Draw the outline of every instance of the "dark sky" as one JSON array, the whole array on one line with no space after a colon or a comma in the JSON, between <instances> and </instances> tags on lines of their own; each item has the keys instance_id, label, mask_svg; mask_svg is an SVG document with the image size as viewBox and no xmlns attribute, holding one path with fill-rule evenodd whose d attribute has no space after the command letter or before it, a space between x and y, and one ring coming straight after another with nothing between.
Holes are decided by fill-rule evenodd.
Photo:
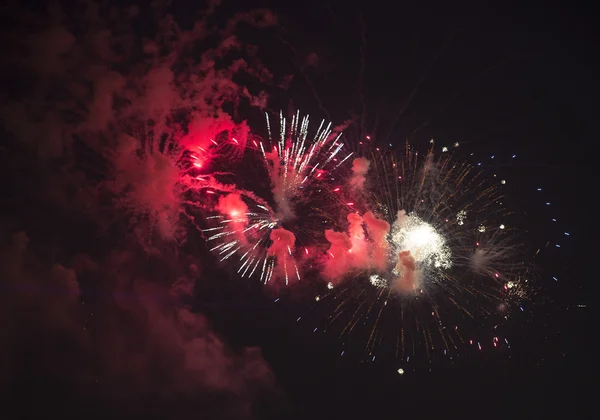
<instances>
[{"instance_id":1,"label":"dark sky","mask_svg":"<svg viewBox=\"0 0 600 420\"><path fill-rule=\"evenodd\" d=\"M63 17L39 1L2 10L7 53L2 68L2 121L2 195L2 293L0 315L0 392L9 401L2 403L1 418L224 418L347 419L376 418L589 418L591 374L590 284L592 239L593 178L596 42L592 7L546 8L470 8L422 3L223 2L212 22L225 23L236 13L267 6L278 18L278 24L262 32L244 23L234 30L240 41L258 46L251 59L269 69L278 81L268 80L269 109L296 108L340 123L352 117L358 122L349 129L350 139L371 135L380 147L401 148L407 140L423 146L433 137L441 144L459 143L471 160L507 177L529 249L544 248L538 260L539 290L524 314L517 314L508 331L513 343L510 352L463 352L461 357L432 364L367 363L359 357L340 357L340 344L335 334L315 334L311 324L295 322L308 305L283 293L278 304L272 291L238 281L212 262L198 237L181 245L134 246L131 238L142 235L128 223L129 211L114 210L105 182L119 165L114 126L108 124L103 136L89 137L89 127L79 131L77 117L92 121L92 99L116 84L96 84L105 67L129 77L125 85L147 70L135 54L119 60L109 55L92 58L83 50L61 51L63 36L34 37L61 22L83 46L98 45L86 38L106 24L124 46L150 36L157 29L149 7L142 5L132 30L121 23L125 8L106 21L82 19L83 2L67 2ZM196 2L173 1L166 9L185 30L198 20ZM242 104L235 115L262 129L261 113ZM265 80L234 78L235 82L260 90ZM62 87L79 78L84 81L65 96ZM286 89L275 86L290 73L294 78ZM32 61L19 48L35 50ZM52 50L69 63L53 61ZM198 51L215 47L208 40ZM407 371L401 377L396 371L401 364Z\"/></svg>"}]
</instances>

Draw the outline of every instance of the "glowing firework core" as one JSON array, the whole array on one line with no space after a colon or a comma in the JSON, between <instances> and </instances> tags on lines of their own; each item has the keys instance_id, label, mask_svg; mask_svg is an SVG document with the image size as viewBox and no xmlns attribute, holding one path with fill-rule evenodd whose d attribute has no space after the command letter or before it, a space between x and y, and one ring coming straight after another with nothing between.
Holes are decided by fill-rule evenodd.
<instances>
[{"instance_id":1,"label":"glowing firework core","mask_svg":"<svg viewBox=\"0 0 600 420\"><path fill-rule=\"evenodd\" d=\"M437 268L447 269L451 267L451 254L445 239L434 227L415 215L406 215L404 211L400 211L397 219L393 226L391 234L391 241L395 249L396 253L403 251L409 251L416 263L419 267L430 266Z\"/></svg>"}]
</instances>

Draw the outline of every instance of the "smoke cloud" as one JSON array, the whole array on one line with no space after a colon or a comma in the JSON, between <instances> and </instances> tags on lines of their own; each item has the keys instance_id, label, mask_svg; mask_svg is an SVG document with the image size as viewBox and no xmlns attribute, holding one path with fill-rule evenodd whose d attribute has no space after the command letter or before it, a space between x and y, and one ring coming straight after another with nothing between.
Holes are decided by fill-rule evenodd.
<instances>
[{"instance_id":1,"label":"smoke cloud","mask_svg":"<svg viewBox=\"0 0 600 420\"><path fill-rule=\"evenodd\" d=\"M178 242L185 231L181 227L181 193L187 189L181 183L182 160L193 150L196 166L208 165L215 155L230 159L239 158L248 139L249 129L245 121L237 121L230 115L241 105L265 107L267 95L263 89L254 91L234 80L242 74L257 86L271 86L275 77L260 63L255 46L242 42L236 35L236 28L242 24L260 31L276 24L276 17L266 9L236 14L226 21L214 17L219 2L210 3L189 29L182 29L160 1L147 10L134 6L122 8L89 1L67 11L55 1L43 14L13 10L16 26L2 35L5 44L14 46L0 68L12 88L1 96L0 123L16 142L15 147L26 150L39 161L47 162L54 159L77 159L85 174L97 176L105 180L97 188L111 195L128 214L142 241L151 242L154 236Z\"/></svg>"},{"instance_id":2,"label":"smoke cloud","mask_svg":"<svg viewBox=\"0 0 600 420\"><path fill-rule=\"evenodd\" d=\"M386 221L379 219L370 211L361 216L356 213L350 213L347 218L349 224L348 233L328 230L324 233L330 245L324 264L324 276L334 283L342 282L345 275L358 271L367 270L384 271L389 268L390 247L387 241L390 225Z\"/></svg>"},{"instance_id":3,"label":"smoke cloud","mask_svg":"<svg viewBox=\"0 0 600 420\"><path fill-rule=\"evenodd\" d=\"M416 262L410 251L401 251L398 255L398 262L395 268L398 273L398 277L392 282L392 286L397 292L406 293L414 292L419 284L420 276L416 266Z\"/></svg>"},{"instance_id":4,"label":"smoke cloud","mask_svg":"<svg viewBox=\"0 0 600 420\"><path fill-rule=\"evenodd\" d=\"M386 221L379 219L371 212L367 212L363 217L367 230L371 239L371 257L372 263L377 270L385 270L389 264L389 258L390 248L386 237L390 230L390 225Z\"/></svg>"},{"instance_id":5,"label":"smoke cloud","mask_svg":"<svg viewBox=\"0 0 600 420\"><path fill-rule=\"evenodd\" d=\"M275 257L275 268L277 272L277 277L281 279L285 279L286 284L289 284L289 281L292 275L296 277L297 267L292 255L295 248L295 235L291 232L283 228L276 228L271 231L270 235L270 239L272 242L268 249L268 254Z\"/></svg>"},{"instance_id":6,"label":"smoke cloud","mask_svg":"<svg viewBox=\"0 0 600 420\"><path fill-rule=\"evenodd\" d=\"M363 189L366 178L370 165L370 161L364 157L353 159L352 170L353 175L349 181L351 186L359 189Z\"/></svg>"},{"instance_id":7,"label":"smoke cloud","mask_svg":"<svg viewBox=\"0 0 600 420\"><path fill-rule=\"evenodd\" d=\"M223 413L224 418L246 417L252 413L252 402L260 393L271 392L274 380L269 368L260 355L260 350L250 348L237 353L229 349L211 329L210 324L204 316L193 312L189 304L195 281L201 277L196 264L182 264L181 270L158 270L169 274L165 277L150 274L145 264L140 265L140 254L130 250L113 249L104 260L95 261L83 253L72 256L69 264L48 261L47 255L36 250L44 247L30 242L23 231L3 238L1 275L3 288L1 303L3 324L0 375L0 384L6 393L33 368L36 372L35 377L54 376L76 393L69 398L83 400L104 401L117 410L121 403L138 412L145 413L144 402L150 397L159 405L170 406L174 398L205 412ZM227 406L209 402L208 395L216 401L225 397L234 403ZM182 262L157 261L162 266Z\"/></svg>"},{"instance_id":8,"label":"smoke cloud","mask_svg":"<svg viewBox=\"0 0 600 420\"><path fill-rule=\"evenodd\" d=\"M26 10L10 4L3 10L13 24L2 29L1 40L8 47L0 66L4 88L0 96L0 123L7 143L0 153L2 178L15 180L8 188L2 218L0 320L0 385L4 394L19 402L26 394L28 403L3 406L1 417L17 412L21 418L48 412L74 414L79 409L69 403L98 407L108 417L138 415L178 418L193 412L208 418L245 418L254 415L257 401L277 394L271 370L257 348L231 349L211 327L209 320L193 308L195 283L209 281L199 260L179 247L190 239L185 195L194 179L189 168L208 166L215 155L232 160L239 158L249 136L248 124L236 116L240 106L265 108L269 94L262 88L280 83L260 61L256 48L237 36L239 25L261 32L276 24L276 17L267 10L246 11L224 19L215 15L220 2L211 0L193 24L181 28L169 11L167 2L154 2L148 7L108 5L104 2L84 1L63 8L60 2L50 2L45 10ZM232 188L217 205L224 210L248 211ZM209 176L205 186L229 189ZM41 378L48 378L49 385L35 388ZM247 86L237 81L241 74L249 82ZM282 232L279 244L290 242Z\"/></svg>"}]
</instances>

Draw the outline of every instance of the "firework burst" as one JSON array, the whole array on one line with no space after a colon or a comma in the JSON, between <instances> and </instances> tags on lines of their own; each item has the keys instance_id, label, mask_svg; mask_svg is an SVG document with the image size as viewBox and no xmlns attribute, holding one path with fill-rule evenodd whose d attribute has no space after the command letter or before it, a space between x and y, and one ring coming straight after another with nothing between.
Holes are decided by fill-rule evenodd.
<instances>
[{"instance_id":1,"label":"firework burst","mask_svg":"<svg viewBox=\"0 0 600 420\"><path fill-rule=\"evenodd\" d=\"M222 261L233 260L239 265L238 272L243 278L259 274L261 282L268 283L274 276L284 279L286 286L293 279L299 280L301 276L299 265L301 259L306 259L312 247L322 242L324 226L335 223L335 213L327 209L338 205L334 195L339 189L336 185L336 170L349 161L351 154L345 154L340 132L334 132L329 124L322 121L314 134L309 135L309 118L296 112L289 123L280 112L279 127L274 130L267 113L266 122L268 136L265 141L256 139L248 143L251 165L255 166L258 158L264 171L258 175L254 184L240 179L233 179L234 187L230 184L214 183L220 175L197 175L197 179L205 184L198 188L216 196L213 208L216 213L207 219L212 225L204 230L208 241L215 244L211 249ZM269 180L268 189L263 186L265 177ZM245 175L250 172L238 171Z\"/></svg>"},{"instance_id":2,"label":"firework burst","mask_svg":"<svg viewBox=\"0 0 600 420\"><path fill-rule=\"evenodd\" d=\"M509 305L512 298L522 298L521 294L515 292L523 266L518 262L510 212L503 206L502 185L489 184L481 173L447 153L437 159L432 148L422 157L408 146L401 158L375 151L366 158L355 159L347 191L353 198L353 212L348 214L346 231L326 231L330 246L323 272L328 281L336 286L316 298L317 305L332 311L328 326L339 325L343 342L355 339L365 340L367 354L372 356L378 346L394 350L394 356L403 358L416 354L416 347L424 347L428 354L439 349L455 350L467 339L462 332L465 322L478 324L498 310L500 304Z\"/></svg>"}]
</instances>

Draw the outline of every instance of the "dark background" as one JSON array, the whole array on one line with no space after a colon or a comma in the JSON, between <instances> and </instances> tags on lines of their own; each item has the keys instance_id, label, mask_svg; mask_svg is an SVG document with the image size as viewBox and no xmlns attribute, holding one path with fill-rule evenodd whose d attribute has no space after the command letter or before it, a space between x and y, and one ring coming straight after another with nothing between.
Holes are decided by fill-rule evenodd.
<instances>
[{"instance_id":1,"label":"dark background","mask_svg":"<svg viewBox=\"0 0 600 420\"><path fill-rule=\"evenodd\" d=\"M233 347L259 346L287 400L282 404L267 396L256 404L257 418L432 418L442 416L453 418L590 418L591 369L590 342L593 332L587 315L592 305L589 283L593 280L592 210L596 199L592 165L596 136L594 120L597 35L592 23L593 9L584 5L552 8L457 7L453 4L277 2L256 4L225 3L222 14L260 6L269 7L279 16L282 29L260 39L262 59L273 72L297 74L289 90L273 98L272 109L293 107L340 122L355 115L361 123L349 129L349 137L360 138L368 134L383 147L400 148L407 139L422 145L434 137L440 145L458 142L480 162L507 179L523 217L530 249L544 248L536 262L539 267L540 294L513 325L511 352L467 352L455 361L429 366L404 364L406 375L397 375L397 363L367 363L359 358L342 358L335 335L314 334L312 326L295 321L307 308L291 301L286 306L252 287L239 288L234 280L198 286L195 308L208 316L216 331ZM151 414L116 409L109 405L69 399L69 385L34 370L23 374L9 396L17 409L37 395L36 406L22 411L38 416L79 414L88 418L125 417L171 418L172 412L158 408ZM185 25L195 4L173 1L174 17ZM183 405L177 415L192 418L206 416ZM317 66L307 66L307 56L314 52L319 57ZM215 266L214 278L226 275Z\"/></svg>"}]
</instances>

